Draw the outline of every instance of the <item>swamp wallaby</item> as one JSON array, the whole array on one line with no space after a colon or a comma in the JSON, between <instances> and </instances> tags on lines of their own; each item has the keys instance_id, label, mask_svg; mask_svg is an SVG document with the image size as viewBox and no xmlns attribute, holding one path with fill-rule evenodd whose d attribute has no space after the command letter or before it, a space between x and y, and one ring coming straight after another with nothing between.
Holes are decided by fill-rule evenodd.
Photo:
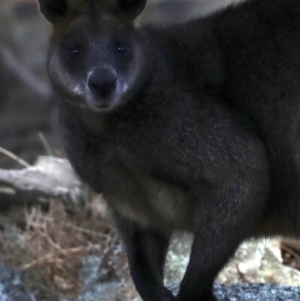
<instances>
[{"instance_id":1,"label":"swamp wallaby","mask_svg":"<svg viewBox=\"0 0 300 301\"><path fill-rule=\"evenodd\" d=\"M215 277L232 255L242 241L251 237L279 235L299 236L300 230L300 0L249 0L237 5L233 5L206 17L178 25L137 26L132 22L144 9L147 0L39 0L41 13L54 25L49 54L48 67L50 79L57 94L65 148L70 162L81 178L95 190L105 196L126 247L132 276L137 289L144 301L213 301L212 285ZM178 296L174 297L163 285L163 268L170 237L175 230L191 232L194 236L189 265L181 284Z\"/></svg>"}]
</instances>

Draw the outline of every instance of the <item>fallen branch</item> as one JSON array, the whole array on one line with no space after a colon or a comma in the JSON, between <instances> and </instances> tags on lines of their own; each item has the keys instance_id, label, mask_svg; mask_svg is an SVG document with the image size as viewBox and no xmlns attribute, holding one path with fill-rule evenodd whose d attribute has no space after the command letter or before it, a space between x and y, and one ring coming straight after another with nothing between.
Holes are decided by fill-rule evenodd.
<instances>
[{"instance_id":1,"label":"fallen branch","mask_svg":"<svg viewBox=\"0 0 300 301\"><path fill-rule=\"evenodd\" d=\"M25 271L35 266L43 263L46 261L48 265L51 261L55 262L62 259L58 259L57 257L61 255L68 256L73 255L77 253L83 252L97 251L101 250L101 247L97 244L90 244L92 245L76 247L67 249L62 249L52 253L47 254L29 263L25 264L19 268L23 271Z\"/></svg>"},{"instance_id":2,"label":"fallen branch","mask_svg":"<svg viewBox=\"0 0 300 301\"><path fill-rule=\"evenodd\" d=\"M54 199L60 199L69 207L77 207L85 201L85 192L82 183L79 181L71 167L67 161L63 159L52 157L39 157L36 165L27 167L21 170L10 170L0 169L0 207L2 202L8 202L11 204L24 204L24 203L45 205Z\"/></svg>"}]
</instances>

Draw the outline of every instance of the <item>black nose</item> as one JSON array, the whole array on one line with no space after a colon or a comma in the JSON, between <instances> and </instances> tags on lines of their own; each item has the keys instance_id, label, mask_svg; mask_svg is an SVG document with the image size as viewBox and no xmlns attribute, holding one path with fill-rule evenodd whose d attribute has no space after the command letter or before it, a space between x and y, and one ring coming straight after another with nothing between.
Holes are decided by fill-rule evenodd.
<instances>
[{"instance_id":1,"label":"black nose","mask_svg":"<svg viewBox=\"0 0 300 301\"><path fill-rule=\"evenodd\" d=\"M103 98L104 98L108 96L115 91L117 84L117 78L116 74L112 69L104 68L94 70L88 79L88 85L90 90L94 93Z\"/></svg>"}]
</instances>

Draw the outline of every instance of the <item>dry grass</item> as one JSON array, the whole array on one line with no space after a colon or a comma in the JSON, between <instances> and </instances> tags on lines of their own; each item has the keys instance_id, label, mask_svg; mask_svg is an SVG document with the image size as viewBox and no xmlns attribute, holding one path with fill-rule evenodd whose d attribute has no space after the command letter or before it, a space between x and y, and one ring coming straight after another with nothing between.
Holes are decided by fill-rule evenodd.
<instances>
[{"instance_id":1,"label":"dry grass","mask_svg":"<svg viewBox=\"0 0 300 301\"><path fill-rule=\"evenodd\" d=\"M91 254L107 254L108 261L111 254L119 243L115 230L108 218L105 215L105 210L104 205L97 199L83 209L74 213L68 214L63 204L58 201L53 201L48 211L44 211L38 208L18 209L14 208L5 218L0 218L0 224L3 228L0 232L0 255L1 259L22 269L27 283L32 290L37 293L39 300L55 300L61 298L72 298L76 296L80 290L81 284L78 276L81 266L82 258ZM126 265L126 258L122 259L120 265ZM114 266L110 268L118 269L122 266ZM121 258L125 254L119 254Z\"/></svg>"}]
</instances>

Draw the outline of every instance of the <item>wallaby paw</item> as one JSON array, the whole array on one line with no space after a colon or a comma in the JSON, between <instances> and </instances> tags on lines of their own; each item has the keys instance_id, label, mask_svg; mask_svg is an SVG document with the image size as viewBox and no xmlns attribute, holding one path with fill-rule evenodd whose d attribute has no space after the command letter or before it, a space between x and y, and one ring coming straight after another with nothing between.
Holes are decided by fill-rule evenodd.
<instances>
[{"instance_id":1,"label":"wallaby paw","mask_svg":"<svg viewBox=\"0 0 300 301\"><path fill-rule=\"evenodd\" d=\"M164 288L162 301L174 301L176 300L175 297L169 289L165 288Z\"/></svg>"}]
</instances>

